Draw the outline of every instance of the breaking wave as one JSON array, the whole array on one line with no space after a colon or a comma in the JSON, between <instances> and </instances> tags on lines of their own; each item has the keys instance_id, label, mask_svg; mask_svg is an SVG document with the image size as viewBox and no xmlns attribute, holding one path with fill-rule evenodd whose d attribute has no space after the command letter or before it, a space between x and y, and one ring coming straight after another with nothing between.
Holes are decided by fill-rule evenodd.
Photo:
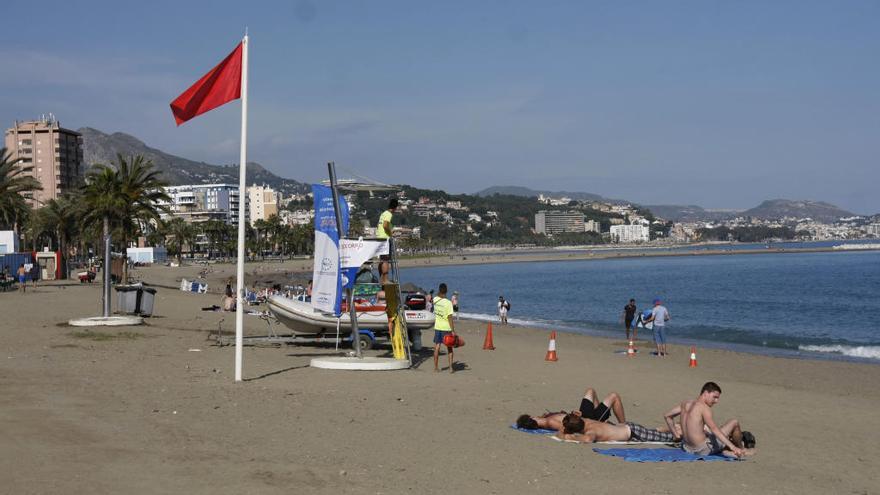
<instances>
[{"instance_id":1,"label":"breaking wave","mask_svg":"<svg viewBox=\"0 0 880 495\"><path fill-rule=\"evenodd\" d=\"M797 348L802 351L839 354L844 356L875 359L880 359L880 346L860 346L838 345L802 345Z\"/></svg>"}]
</instances>

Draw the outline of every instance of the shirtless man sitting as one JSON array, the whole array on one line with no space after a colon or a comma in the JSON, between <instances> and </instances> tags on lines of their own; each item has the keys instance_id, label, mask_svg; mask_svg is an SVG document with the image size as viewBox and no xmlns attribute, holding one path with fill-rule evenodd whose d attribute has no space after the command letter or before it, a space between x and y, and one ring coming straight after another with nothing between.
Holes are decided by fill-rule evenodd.
<instances>
[{"instance_id":1,"label":"shirtless man sitting","mask_svg":"<svg viewBox=\"0 0 880 495\"><path fill-rule=\"evenodd\" d=\"M673 443L676 439L674 434L669 431L654 430L641 425L629 422L618 425L600 422L582 418L578 412L567 414L563 419L562 425L557 434L557 438L582 443L617 441L626 442L656 442Z\"/></svg>"},{"instance_id":2,"label":"shirtless man sitting","mask_svg":"<svg viewBox=\"0 0 880 495\"><path fill-rule=\"evenodd\" d=\"M619 394L612 392L600 402L597 399L598 394L593 388L587 388L581 401L579 412L582 417L594 421L607 422L613 412L618 421L622 423L626 421L622 401ZM561 411L557 413L548 413L540 417L525 415L520 416L517 421L518 427L524 429L545 429L560 430L562 418L566 415L566 411ZM534 422L529 421L525 418L531 418Z\"/></svg>"},{"instance_id":3,"label":"shirtless man sitting","mask_svg":"<svg viewBox=\"0 0 880 495\"><path fill-rule=\"evenodd\" d=\"M719 428L714 421L711 408L718 403L721 393L720 387L715 382L707 382L703 386L697 399L684 401L665 414L665 421L670 428L674 428L674 418L681 415L680 424L682 432L682 449L692 454L705 455L721 454L730 457L740 458L754 453L753 449L745 448L743 441L743 433L737 420L733 419L726 422Z\"/></svg>"}]
</instances>

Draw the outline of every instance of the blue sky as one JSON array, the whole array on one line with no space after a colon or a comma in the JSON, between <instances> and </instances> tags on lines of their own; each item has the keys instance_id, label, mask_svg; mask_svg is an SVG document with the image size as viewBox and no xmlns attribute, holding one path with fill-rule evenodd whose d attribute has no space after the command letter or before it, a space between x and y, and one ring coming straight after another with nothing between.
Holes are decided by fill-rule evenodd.
<instances>
[{"instance_id":1,"label":"blue sky","mask_svg":"<svg viewBox=\"0 0 880 495\"><path fill-rule=\"evenodd\" d=\"M217 164L238 162L239 105L236 101L176 128L167 104L232 50L248 26L250 33L249 158L284 176L305 181L321 180L331 159L341 168L383 181L470 193L492 185L518 185L541 189L587 191L648 204L696 204L709 208L748 208L768 198L825 200L859 213L880 213L880 63L880 2L870 1L461 2L375 1L323 2L302 0L286 2L16 2L3 6L4 28L0 33L0 124L53 112L65 127L91 126L106 132L127 132L164 151Z\"/></svg>"}]
</instances>

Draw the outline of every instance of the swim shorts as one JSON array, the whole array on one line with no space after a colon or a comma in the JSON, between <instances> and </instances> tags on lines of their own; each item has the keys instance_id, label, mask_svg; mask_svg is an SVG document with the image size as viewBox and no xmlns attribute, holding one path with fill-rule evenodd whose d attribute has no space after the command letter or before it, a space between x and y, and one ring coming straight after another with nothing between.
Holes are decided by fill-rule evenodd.
<instances>
[{"instance_id":1,"label":"swim shorts","mask_svg":"<svg viewBox=\"0 0 880 495\"><path fill-rule=\"evenodd\" d=\"M630 429L631 434L629 440L635 442L661 442L670 443L674 442L674 437L672 433L668 432L661 432L654 429L650 429L638 424L627 422L626 424Z\"/></svg>"},{"instance_id":2,"label":"swim shorts","mask_svg":"<svg viewBox=\"0 0 880 495\"><path fill-rule=\"evenodd\" d=\"M600 402L598 406L594 406L591 400L584 397L579 408L583 418L590 419L595 421L606 422L610 417L610 409L604 403Z\"/></svg>"},{"instance_id":3,"label":"swim shorts","mask_svg":"<svg viewBox=\"0 0 880 495\"><path fill-rule=\"evenodd\" d=\"M443 337L451 332L447 331L434 330L434 334L433 341L434 344L443 344Z\"/></svg>"},{"instance_id":4,"label":"swim shorts","mask_svg":"<svg viewBox=\"0 0 880 495\"><path fill-rule=\"evenodd\" d=\"M655 325L653 329L653 333L654 339L655 344L666 344L666 339L665 330L664 326Z\"/></svg>"},{"instance_id":5,"label":"swim shorts","mask_svg":"<svg viewBox=\"0 0 880 495\"><path fill-rule=\"evenodd\" d=\"M19 283L24 284L26 281L26 276L24 275L19 275L18 279Z\"/></svg>"},{"instance_id":6,"label":"swim shorts","mask_svg":"<svg viewBox=\"0 0 880 495\"><path fill-rule=\"evenodd\" d=\"M634 328L633 325L634 318L626 318L625 321L625 327L628 328Z\"/></svg>"},{"instance_id":7,"label":"swim shorts","mask_svg":"<svg viewBox=\"0 0 880 495\"><path fill-rule=\"evenodd\" d=\"M697 448L690 447L686 442L682 442L682 449L689 453L705 456L710 455L720 454L725 450L725 445L721 442L718 439L714 434L708 433L705 442Z\"/></svg>"}]
</instances>

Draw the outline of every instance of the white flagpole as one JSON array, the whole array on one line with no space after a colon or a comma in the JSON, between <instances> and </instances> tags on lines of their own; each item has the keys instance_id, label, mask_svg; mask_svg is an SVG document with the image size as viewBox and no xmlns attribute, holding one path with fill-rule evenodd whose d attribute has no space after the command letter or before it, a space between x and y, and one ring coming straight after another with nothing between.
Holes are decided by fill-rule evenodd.
<instances>
[{"instance_id":1,"label":"white flagpole","mask_svg":"<svg viewBox=\"0 0 880 495\"><path fill-rule=\"evenodd\" d=\"M243 317L244 313L245 294L246 288L244 282L245 232L247 198L246 189L247 131L248 57L248 35L246 34L242 41L241 106L242 113L241 126L240 160L239 197L238 224L237 276L236 332L235 341L235 382L242 381Z\"/></svg>"}]
</instances>

